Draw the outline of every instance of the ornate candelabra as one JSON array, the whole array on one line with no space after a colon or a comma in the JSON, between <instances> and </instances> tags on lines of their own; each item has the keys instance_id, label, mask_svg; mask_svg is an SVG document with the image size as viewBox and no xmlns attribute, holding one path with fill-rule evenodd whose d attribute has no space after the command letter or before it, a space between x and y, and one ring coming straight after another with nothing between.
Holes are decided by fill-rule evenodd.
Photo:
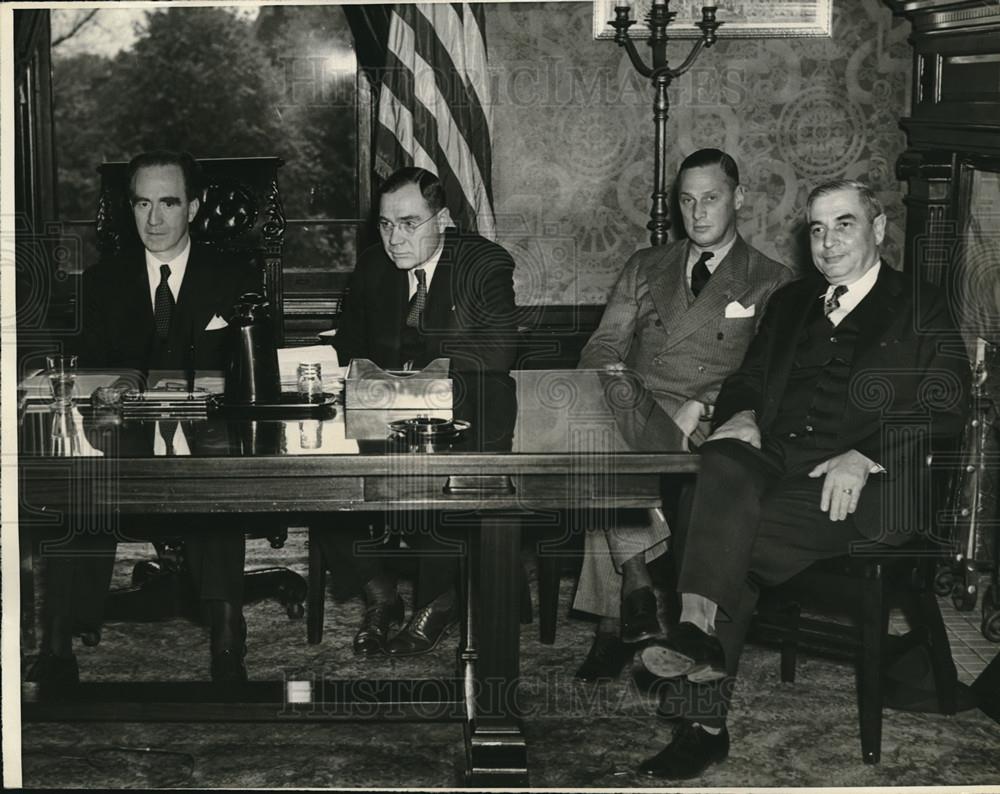
<instances>
[{"instance_id":1,"label":"ornate candelabra","mask_svg":"<svg viewBox=\"0 0 1000 794\"><path fill-rule=\"evenodd\" d=\"M654 0L647 18L650 34L648 42L652 50L652 67L647 66L640 56L629 34L629 28L636 23L630 19L630 8L625 4L615 6L615 19L608 22L615 30L614 42L625 48L633 65L642 76L650 79L655 89L654 112L655 139L654 190L652 197L651 219L647 226L651 233L651 243L656 246L665 243L670 225L666 187L666 127L669 110L668 88L674 78L681 76L691 68L703 48L711 47L717 40L716 31L722 23L715 21L716 6L702 7L702 20L695 24L702 30L702 38L697 41L682 64L676 68L669 68L666 51L668 42L667 29L677 14L669 10L669 0Z\"/></svg>"}]
</instances>

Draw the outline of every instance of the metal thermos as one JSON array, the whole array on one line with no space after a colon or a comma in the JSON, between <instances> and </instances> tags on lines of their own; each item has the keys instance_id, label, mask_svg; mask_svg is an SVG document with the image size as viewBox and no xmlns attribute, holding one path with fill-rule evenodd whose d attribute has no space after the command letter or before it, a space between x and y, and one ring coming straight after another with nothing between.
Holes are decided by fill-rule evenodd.
<instances>
[{"instance_id":1,"label":"metal thermos","mask_svg":"<svg viewBox=\"0 0 1000 794\"><path fill-rule=\"evenodd\" d=\"M231 349L232 355L226 375L225 396L226 402L232 404L277 404L280 400L281 389L276 346L273 337L269 301L258 293L245 293L235 307L235 314L229 325L234 338Z\"/></svg>"}]
</instances>

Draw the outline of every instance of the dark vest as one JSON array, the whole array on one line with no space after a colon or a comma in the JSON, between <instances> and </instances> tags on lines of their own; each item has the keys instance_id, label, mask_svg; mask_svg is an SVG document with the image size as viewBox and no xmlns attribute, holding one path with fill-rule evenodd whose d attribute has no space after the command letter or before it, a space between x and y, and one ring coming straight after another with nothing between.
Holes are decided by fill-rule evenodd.
<instances>
[{"instance_id":1,"label":"dark vest","mask_svg":"<svg viewBox=\"0 0 1000 794\"><path fill-rule=\"evenodd\" d=\"M788 382L771 432L784 441L819 451L834 448L849 394L849 379L859 335L858 315L864 300L835 328L823 314L821 300L817 299L804 327L798 344Z\"/></svg>"}]
</instances>

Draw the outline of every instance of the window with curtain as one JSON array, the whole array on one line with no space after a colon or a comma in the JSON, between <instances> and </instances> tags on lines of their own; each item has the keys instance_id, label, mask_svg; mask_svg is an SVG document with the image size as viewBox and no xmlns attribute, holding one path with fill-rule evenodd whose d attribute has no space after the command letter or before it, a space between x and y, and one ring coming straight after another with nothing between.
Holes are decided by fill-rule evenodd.
<instances>
[{"instance_id":1,"label":"window with curtain","mask_svg":"<svg viewBox=\"0 0 1000 794\"><path fill-rule=\"evenodd\" d=\"M185 149L197 157L279 156L286 162L278 177L288 222L285 239L284 284L286 301L335 295L342 290L355 262L366 207L359 185L359 163L367 163L370 129L368 81L360 73L344 10L337 6L226 7L222 8L171 7L152 10L132 8L53 9L51 13L52 88L57 214L64 230L80 236L85 260L76 266L80 270L96 257L94 218L100 184L96 168L103 161L126 160L142 150L154 148Z\"/></svg>"}]
</instances>

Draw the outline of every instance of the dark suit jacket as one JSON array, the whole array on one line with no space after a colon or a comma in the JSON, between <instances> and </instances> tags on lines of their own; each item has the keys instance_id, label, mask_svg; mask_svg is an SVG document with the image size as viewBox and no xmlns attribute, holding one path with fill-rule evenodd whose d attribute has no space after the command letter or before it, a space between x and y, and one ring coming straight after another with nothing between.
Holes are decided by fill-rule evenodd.
<instances>
[{"instance_id":1,"label":"dark suit jacket","mask_svg":"<svg viewBox=\"0 0 1000 794\"><path fill-rule=\"evenodd\" d=\"M854 518L863 535L893 542L885 533L887 529L912 533L912 527L885 527L883 506L912 505L917 497L927 442L936 439L954 439L961 429L968 402L969 365L952 322L944 294L929 284L916 282L913 276L895 271L883 262L876 284L850 315L860 326L836 448L823 459L854 449L885 467L887 473L870 476ZM796 347L810 311L828 284L818 272L778 290L772 297L760 327L740 368L727 378L718 397L713 423L716 428L741 410L754 409L765 444L777 415L792 369ZM941 345L949 340L958 353L947 352Z\"/></svg>"},{"instance_id":2,"label":"dark suit jacket","mask_svg":"<svg viewBox=\"0 0 1000 794\"><path fill-rule=\"evenodd\" d=\"M641 375L661 406L672 416L688 398L713 405L723 379L740 364L762 316L765 304L774 290L794 277L793 270L761 254L739 237L697 298L691 294L686 272L688 241L640 250L629 259L610 295L600 324L583 349L579 368L600 368L608 364L623 363Z\"/></svg>"},{"instance_id":3,"label":"dark suit jacket","mask_svg":"<svg viewBox=\"0 0 1000 794\"><path fill-rule=\"evenodd\" d=\"M234 306L241 294L248 291L260 291L260 274L253 264L215 251L208 247L193 242L188 263L175 306L168 338L163 345L157 345L148 276L142 249L129 252L91 267L82 278L82 328L78 348L81 366L98 368L163 369L222 369L227 364L229 329L205 330L216 314L229 322L234 313Z\"/></svg>"},{"instance_id":4,"label":"dark suit jacket","mask_svg":"<svg viewBox=\"0 0 1000 794\"><path fill-rule=\"evenodd\" d=\"M513 364L516 351L513 276L514 262L504 248L477 235L461 234L455 229L448 229L442 252L429 288L420 330L424 355L414 363L419 368L438 356L451 358L453 372L507 372ZM397 369L402 366L401 341L409 299L407 274L396 267L379 243L361 253L333 342L342 365L354 358L368 358L384 369Z\"/></svg>"}]
</instances>

